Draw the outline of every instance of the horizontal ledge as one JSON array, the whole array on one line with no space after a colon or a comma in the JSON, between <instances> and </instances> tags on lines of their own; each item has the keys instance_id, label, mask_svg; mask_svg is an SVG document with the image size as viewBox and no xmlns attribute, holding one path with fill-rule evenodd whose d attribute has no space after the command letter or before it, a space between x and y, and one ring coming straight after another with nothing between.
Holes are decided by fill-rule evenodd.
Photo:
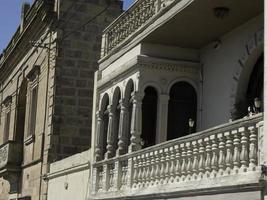
<instances>
[{"instance_id":1,"label":"horizontal ledge","mask_svg":"<svg viewBox=\"0 0 267 200\"><path fill-rule=\"evenodd\" d=\"M64 169L54 172L51 172L45 175L44 178L45 179L51 180L52 179L65 175L77 172L84 170L90 169L90 162L87 162L73 167L71 167Z\"/></svg>"}]
</instances>

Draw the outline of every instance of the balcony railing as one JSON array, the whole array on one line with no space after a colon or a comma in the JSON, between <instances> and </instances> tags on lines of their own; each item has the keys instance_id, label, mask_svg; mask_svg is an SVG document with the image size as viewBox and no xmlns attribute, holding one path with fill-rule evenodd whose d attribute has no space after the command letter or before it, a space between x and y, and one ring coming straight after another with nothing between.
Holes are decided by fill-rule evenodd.
<instances>
[{"instance_id":1,"label":"balcony railing","mask_svg":"<svg viewBox=\"0 0 267 200\"><path fill-rule=\"evenodd\" d=\"M230 183L236 181L244 181L244 177L258 177L252 173L260 174L260 169L258 159L258 123L263 120L262 114L259 114L254 116L245 118L210 129L156 145L145 149L117 157L97 162L93 164L93 184L92 192L96 199L113 198L117 195L121 196L130 193L136 195L136 191L157 192L148 188L154 187L163 188L164 186L173 187L175 192L179 186L192 190L196 187L200 188L205 180L211 185L211 180L215 180L220 177L232 177ZM196 186L190 188L190 183L194 183L200 181ZM241 174L241 179L236 178Z\"/></svg>"},{"instance_id":2,"label":"balcony railing","mask_svg":"<svg viewBox=\"0 0 267 200\"><path fill-rule=\"evenodd\" d=\"M10 171L8 170L14 171L15 169L15 171L19 169L22 159L22 144L19 144L13 141L9 141L0 146L0 173L3 172Z\"/></svg>"},{"instance_id":3,"label":"balcony railing","mask_svg":"<svg viewBox=\"0 0 267 200\"><path fill-rule=\"evenodd\" d=\"M103 34L102 49L102 57L109 55L113 50L121 45L121 44L143 28L147 24L151 21L159 16L173 3L177 3L182 0L138 0L126 11L122 14L112 23L105 29Z\"/></svg>"}]
</instances>

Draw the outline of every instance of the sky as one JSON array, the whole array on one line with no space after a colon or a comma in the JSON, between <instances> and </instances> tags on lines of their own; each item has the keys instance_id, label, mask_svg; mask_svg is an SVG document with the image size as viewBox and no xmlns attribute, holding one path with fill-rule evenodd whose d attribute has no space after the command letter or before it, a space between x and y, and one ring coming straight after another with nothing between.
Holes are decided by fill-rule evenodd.
<instances>
[{"instance_id":1,"label":"sky","mask_svg":"<svg viewBox=\"0 0 267 200\"><path fill-rule=\"evenodd\" d=\"M2 51L7 45L18 27L20 22L21 6L23 2L27 2L31 3L35 0L1 0L0 9L0 54ZM134 0L124 0L124 9L126 9L131 5Z\"/></svg>"}]
</instances>

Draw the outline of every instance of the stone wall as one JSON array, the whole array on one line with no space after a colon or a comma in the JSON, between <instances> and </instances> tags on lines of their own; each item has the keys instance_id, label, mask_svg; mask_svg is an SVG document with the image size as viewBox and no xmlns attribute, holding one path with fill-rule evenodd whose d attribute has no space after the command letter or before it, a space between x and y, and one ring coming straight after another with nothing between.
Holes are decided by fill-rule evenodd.
<instances>
[{"instance_id":1,"label":"stone wall","mask_svg":"<svg viewBox=\"0 0 267 200\"><path fill-rule=\"evenodd\" d=\"M100 56L102 30L117 16L121 13L122 2L118 1L110 1L112 5L108 5L107 1L88 1L84 0L78 2L70 0L65 0L60 2L59 11L59 21L58 30L59 34L58 41L58 56L56 60L55 89L54 108L53 131L53 137L51 140L53 144L49 160L52 161L59 160L68 156L87 149L90 147L91 119L93 95L94 73L97 70L98 64L97 62ZM89 21L101 12L103 13L89 23Z\"/></svg>"}]
</instances>

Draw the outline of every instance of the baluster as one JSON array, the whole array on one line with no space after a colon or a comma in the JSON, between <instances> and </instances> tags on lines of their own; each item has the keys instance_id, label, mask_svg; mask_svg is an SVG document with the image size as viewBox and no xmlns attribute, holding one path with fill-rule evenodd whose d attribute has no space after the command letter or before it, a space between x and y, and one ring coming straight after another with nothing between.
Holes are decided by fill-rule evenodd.
<instances>
[{"instance_id":1,"label":"baluster","mask_svg":"<svg viewBox=\"0 0 267 200\"><path fill-rule=\"evenodd\" d=\"M165 161L165 173L164 171L165 181L163 182L168 183L170 177L169 173L170 169L170 160L169 149L167 148L164 149Z\"/></svg>"},{"instance_id":2,"label":"baluster","mask_svg":"<svg viewBox=\"0 0 267 200\"><path fill-rule=\"evenodd\" d=\"M91 184L92 191L94 194L98 192L99 188L100 171L100 168L98 167L93 167L92 179L93 181L92 186Z\"/></svg>"},{"instance_id":3,"label":"baluster","mask_svg":"<svg viewBox=\"0 0 267 200\"><path fill-rule=\"evenodd\" d=\"M221 133L220 132L217 136L219 140L219 157L218 164L219 170L219 174L222 175L224 174L225 166L225 148L224 135Z\"/></svg>"},{"instance_id":4,"label":"baluster","mask_svg":"<svg viewBox=\"0 0 267 200\"><path fill-rule=\"evenodd\" d=\"M143 173L142 168L142 160L141 156L136 157L138 158L138 187L141 187L142 183L142 171Z\"/></svg>"},{"instance_id":5,"label":"baluster","mask_svg":"<svg viewBox=\"0 0 267 200\"><path fill-rule=\"evenodd\" d=\"M205 164L204 161L204 155L205 149L203 145L203 139L199 139L198 141L199 149L199 160L198 165L199 177L200 179L203 178Z\"/></svg>"},{"instance_id":6,"label":"baluster","mask_svg":"<svg viewBox=\"0 0 267 200\"><path fill-rule=\"evenodd\" d=\"M240 128L239 129L239 133L241 133L241 149L240 158L241 166L240 170L244 172L248 171L247 170L248 164L249 155L248 157L248 139L247 134L244 128L244 127Z\"/></svg>"},{"instance_id":7,"label":"baluster","mask_svg":"<svg viewBox=\"0 0 267 200\"><path fill-rule=\"evenodd\" d=\"M155 183L157 186L160 182L160 161L159 152L157 151L156 150L154 156L155 154L155 167L156 165L155 172Z\"/></svg>"},{"instance_id":8,"label":"baluster","mask_svg":"<svg viewBox=\"0 0 267 200\"><path fill-rule=\"evenodd\" d=\"M134 168L133 177L133 187L136 188L137 188L138 182L138 161L137 157L134 157L133 159L134 165L133 163Z\"/></svg>"},{"instance_id":9,"label":"baluster","mask_svg":"<svg viewBox=\"0 0 267 200\"><path fill-rule=\"evenodd\" d=\"M249 140L250 144L249 151L250 149L249 156L249 166L250 170L256 171L255 170L257 163L257 137L256 133L255 128L256 127L252 126L248 128L249 132Z\"/></svg>"},{"instance_id":10,"label":"baluster","mask_svg":"<svg viewBox=\"0 0 267 200\"><path fill-rule=\"evenodd\" d=\"M134 164L136 161L134 163L133 157L128 158L125 162L126 162L126 178L127 188L132 188L134 184L134 182L135 176L137 177L138 173L136 171L137 175L136 176L135 173L135 168ZM138 168L138 165L137 166Z\"/></svg>"},{"instance_id":11,"label":"baluster","mask_svg":"<svg viewBox=\"0 0 267 200\"><path fill-rule=\"evenodd\" d=\"M125 175L124 186L126 187L129 183L130 182L130 187L132 185L130 181L128 182L128 178L127 178L130 173L130 172L127 161L126 159L125 164L124 171Z\"/></svg>"},{"instance_id":12,"label":"baluster","mask_svg":"<svg viewBox=\"0 0 267 200\"><path fill-rule=\"evenodd\" d=\"M146 157L144 153L141 157L142 157L142 172L143 170L142 175L142 187L144 187L146 183L146 171L147 169L146 166L147 168L146 163Z\"/></svg>"},{"instance_id":13,"label":"baluster","mask_svg":"<svg viewBox=\"0 0 267 200\"><path fill-rule=\"evenodd\" d=\"M181 175L181 180L185 180L186 174L186 169L187 165L186 158L187 153L186 155L185 145L183 142L180 146L181 148L181 150L182 154L181 152L182 160L181 171L182 177Z\"/></svg>"},{"instance_id":14,"label":"baluster","mask_svg":"<svg viewBox=\"0 0 267 200\"><path fill-rule=\"evenodd\" d=\"M109 167L109 186L108 190L111 191L113 190L114 184L114 168L113 164L110 164Z\"/></svg>"},{"instance_id":15,"label":"baluster","mask_svg":"<svg viewBox=\"0 0 267 200\"><path fill-rule=\"evenodd\" d=\"M187 150L187 163L186 167L187 175L187 179L189 180L191 179L192 171L192 151L191 142L187 142L186 144Z\"/></svg>"},{"instance_id":16,"label":"baluster","mask_svg":"<svg viewBox=\"0 0 267 200\"><path fill-rule=\"evenodd\" d=\"M175 174L175 158L174 147L170 147L170 169L169 173L170 177L170 182L172 183L174 182Z\"/></svg>"},{"instance_id":17,"label":"baluster","mask_svg":"<svg viewBox=\"0 0 267 200\"><path fill-rule=\"evenodd\" d=\"M98 170L98 178L99 176L98 180L98 184L97 191L102 191L103 189L103 174L104 176L103 171L103 166L102 166L98 168L99 172Z\"/></svg>"},{"instance_id":18,"label":"baluster","mask_svg":"<svg viewBox=\"0 0 267 200\"><path fill-rule=\"evenodd\" d=\"M214 177L216 176L218 169L218 151L217 153L218 149L217 140L215 135L211 135L210 138L212 142L212 156L211 163L212 173Z\"/></svg>"},{"instance_id":19,"label":"baluster","mask_svg":"<svg viewBox=\"0 0 267 200\"><path fill-rule=\"evenodd\" d=\"M103 191L107 191L109 187L109 168L108 164L104 164L103 166L103 170L102 183L102 187Z\"/></svg>"},{"instance_id":20,"label":"baluster","mask_svg":"<svg viewBox=\"0 0 267 200\"><path fill-rule=\"evenodd\" d=\"M211 176L210 175L211 167L211 149L210 140L207 136L204 140L206 145L206 154L205 165L205 169L207 177Z\"/></svg>"},{"instance_id":21,"label":"baluster","mask_svg":"<svg viewBox=\"0 0 267 200\"><path fill-rule=\"evenodd\" d=\"M151 168L150 163L151 165L150 158L151 160L150 155L149 153L146 153L146 179L145 177L146 181L146 186L149 186L150 184L150 177L151 169L150 171Z\"/></svg>"},{"instance_id":22,"label":"baluster","mask_svg":"<svg viewBox=\"0 0 267 200\"><path fill-rule=\"evenodd\" d=\"M121 187L122 183L122 177L123 173L122 164L121 162L117 160L116 162L115 160L113 173L114 181L114 190L118 190Z\"/></svg>"},{"instance_id":23,"label":"baluster","mask_svg":"<svg viewBox=\"0 0 267 200\"><path fill-rule=\"evenodd\" d=\"M160 167L161 165L160 172L160 183L163 184L164 183L164 179L165 175L164 176L165 170L165 157L163 149L161 149L160 152L160 160L161 164Z\"/></svg>"},{"instance_id":24,"label":"baluster","mask_svg":"<svg viewBox=\"0 0 267 200\"><path fill-rule=\"evenodd\" d=\"M239 133L235 130L233 130L232 133L233 136L234 134L234 141L233 139L234 143L233 141L234 147L233 163L234 167L233 170L235 173L239 173L238 172L240 165L240 142Z\"/></svg>"},{"instance_id":25,"label":"baluster","mask_svg":"<svg viewBox=\"0 0 267 200\"><path fill-rule=\"evenodd\" d=\"M181 157L179 145L175 145L175 154L176 152L175 157L176 161L175 166L175 181L178 182L181 174L181 165L180 161Z\"/></svg>"},{"instance_id":26,"label":"baluster","mask_svg":"<svg viewBox=\"0 0 267 200\"><path fill-rule=\"evenodd\" d=\"M225 170L227 174L230 174L231 170L233 166L233 152L232 154L233 143L230 133L231 132L225 132L224 135L226 138L226 159L225 157L226 170Z\"/></svg>"},{"instance_id":27,"label":"baluster","mask_svg":"<svg viewBox=\"0 0 267 200\"><path fill-rule=\"evenodd\" d=\"M123 188L125 185L126 180L125 167L125 161L121 161L120 164L121 162L120 166L121 165L120 169L121 167L121 180L119 185L118 188Z\"/></svg>"},{"instance_id":28,"label":"baluster","mask_svg":"<svg viewBox=\"0 0 267 200\"><path fill-rule=\"evenodd\" d=\"M193 179L197 179L197 177L199 162L198 155L199 153L197 143L198 145L197 141L193 141L192 143L193 147L193 163L192 167L193 175Z\"/></svg>"},{"instance_id":29,"label":"baluster","mask_svg":"<svg viewBox=\"0 0 267 200\"><path fill-rule=\"evenodd\" d=\"M150 179L150 185L153 186L155 182L155 174L156 168L155 157L154 152L150 152L150 156L151 160L150 164L151 164Z\"/></svg>"}]
</instances>

